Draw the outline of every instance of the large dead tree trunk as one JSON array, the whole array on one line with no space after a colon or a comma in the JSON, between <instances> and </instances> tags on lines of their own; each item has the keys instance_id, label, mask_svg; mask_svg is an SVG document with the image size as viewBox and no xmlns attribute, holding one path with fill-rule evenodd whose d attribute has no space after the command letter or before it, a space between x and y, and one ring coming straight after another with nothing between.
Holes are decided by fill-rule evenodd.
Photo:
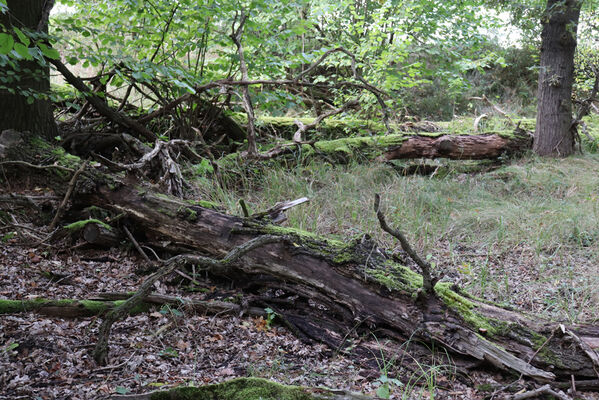
<instances>
[{"instance_id":1,"label":"large dead tree trunk","mask_svg":"<svg viewBox=\"0 0 599 400\"><path fill-rule=\"evenodd\" d=\"M391 255L366 236L345 243L305 232L262 223L258 220L227 215L192 202L168 197L127 178L123 181L101 173L98 169L87 169L80 175L77 193L71 197L75 207L99 206L124 216L137 239L171 253L200 253L205 258L219 259L251 240L268 235L268 244L254 248L232 263L218 262L202 266L215 276L225 277L244 294L243 309L271 307L297 335L326 343L335 349L343 349L349 336L373 333L380 337L384 335L404 341L408 339L444 345L458 366L472 366L476 363L485 363L543 381L595 378L599 367L599 326L558 324L471 298L444 282L437 282L431 290L423 290L422 276L396 262ZM19 144L17 156L22 157L28 150L27 146ZM16 154L7 150L7 156ZM42 173L52 170L44 167Z\"/></svg>"},{"instance_id":2,"label":"large dead tree trunk","mask_svg":"<svg viewBox=\"0 0 599 400\"><path fill-rule=\"evenodd\" d=\"M141 187L123 185L115 190L105 186L77 200L87 205L94 204L128 215L148 242L169 242L178 249L186 248L219 258L245 242L262 235L278 235L281 241L252 250L235 266L211 270L214 274L226 276L247 293L260 293L262 304L272 302L282 318L306 336L326 343L336 348L343 345L344 335L358 325L358 331L375 330L393 337L405 339L409 337L440 343L453 354L491 364L501 369L512 370L538 380L570 379L571 375L582 379L596 376L597 353L593 350L599 347L599 327L559 325L469 298L452 289L447 283L437 283L431 295L422 292L422 276L394 262L390 256L367 237L346 244L295 230L260 224L251 220L228 215L153 193Z\"/></svg>"}]
</instances>

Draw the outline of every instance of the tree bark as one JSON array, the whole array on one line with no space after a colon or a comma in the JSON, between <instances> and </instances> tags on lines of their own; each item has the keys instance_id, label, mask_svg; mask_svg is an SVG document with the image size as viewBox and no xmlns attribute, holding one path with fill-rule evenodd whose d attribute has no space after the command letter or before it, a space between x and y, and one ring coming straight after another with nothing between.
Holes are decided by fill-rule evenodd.
<instances>
[{"instance_id":1,"label":"tree bark","mask_svg":"<svg viewBox=\"0 0 599 400\"><path fill-rule=\"evenodd\" d=\"M14 60L1 68L0 76L8 78L8 82L4 83L0 87L0 132L7 129L14 129L21 132L30 131L46 138L52 138L58 135L58 131L54 119L51 105L49 101L42 98L36 98L30 105L22 91L31 91L41 96L47 95L50 89L49 66L40 66L36 61L18 61ZM0 26L3 25L9 33L13 27L24 28L34 31L38 30L38 26L44 15L44 8L47 2L46 0L7 0L9 10L7 14L0 13ZM42 25L42 32L47 33L47 20ZM14 80L15 75L19 77L18 81ZM15 34L15 42L19 41ZM15 74L9 76L9 72Z\"/></svg>"},{"instance_id":2,"label":"tree bark","mask_svg":"<svg viewBox=\"0 0 599 400\"><path fill-rule=\"evenodd\" d=\"M571 99L574 68L574 55L577 43L577 29L582 1L578 0L548 0L546 9L542 18L543 26L541 37L541 50L540 69L538 85L538 111L533 150L538 154L544 156L568 156L574 152L575 138L575 132L572 128L572 104Z\"/></svg>"}]
</instances>

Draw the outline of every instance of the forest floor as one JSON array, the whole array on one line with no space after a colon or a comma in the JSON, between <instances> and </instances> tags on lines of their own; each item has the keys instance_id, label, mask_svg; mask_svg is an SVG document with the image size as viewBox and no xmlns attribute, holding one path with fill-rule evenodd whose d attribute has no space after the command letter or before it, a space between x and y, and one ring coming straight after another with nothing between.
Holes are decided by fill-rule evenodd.
<instances>
[{"instance_id":1,"label":"forest floor","mask_svg":"<svg viewBox=\"0 0 599 400\"><path fill-rule=\"evenodd\" d=\"M435 264L436 270L474 295L558 321L596 323L599 309L599 155L588 154L563 160L541 160L533 157L510 161L492 172L465 174L454 163L435 176L400 177L387 165L359 165L333 166L314 162L307 166L257 172L255 177L239 183L229 191L215 188L209 179L199 180L201 199L216 201L230 213L239 213L238 200L242 197L256 212L272 206L275 202L308 196L312 201L290 211L287 225L342 238L368 233L389 248L399 250L398 245L379 231L371 205L373 193L382 193L392 223L403 228L420 252ZM245 376L266 377L283 383L344 389L374 395L384 375L401 378L402 385L391 384L391 398L483 399L494 393L482 390L516 381L486 369L466 377L455 374L450 364L440 364L436 358L386 359L380 354L359 358L316 344L304 345L282 326L270 326L261 318L208 316L173 307L163 307L149 313L132 316L114 326L110 341L109 366L97 367L90 354L99 323L98 318L60 319L25 313L0 316L0 399L30 398L51 399L80 399L99 398L113 394L138 393L185 384L199 385ZM88 298L99 292L126 292L136 290L145 277L138 273L145 265L129 243L110 250L85 248L77 238L48 247L27 247L35 231L18 230L14 237L4 230L0 250L0 299L52 298ZM235 293L206 282L192 289L187 280L175 274L155 287L155 293L198 299L223 299ZM4 192L42 193L43 188L14 183ZM21 225L36 222L20 210L9 210ZM385 346L385 339L375 337L366 339Z\"/></svg>"}]
</instances>

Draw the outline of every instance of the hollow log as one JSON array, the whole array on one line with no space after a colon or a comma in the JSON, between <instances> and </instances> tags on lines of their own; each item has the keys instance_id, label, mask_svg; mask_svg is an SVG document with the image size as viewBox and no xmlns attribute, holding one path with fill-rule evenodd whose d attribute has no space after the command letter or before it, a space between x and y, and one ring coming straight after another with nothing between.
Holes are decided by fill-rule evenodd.
<instances>
[{"instance_id":1,"label":"hollow log","mask_svg":"<svg viewBox=\"0 0 599 400\"><path fill-rule=\"evenodd\" d=\"M267 234L280 236L281 241L263 246L248 253L236 266L210 271L215 274L225 276L246 293L261 294L262 302L254 305L274 304L277 314L304 335L336 348L343 347L346 333L355 329L359 332L377 331L402 340L410 338L441 344L453 355L489 364L501 369L514 371L541 381L569 380L573 374L578 379L595 378L596 350L599 346L599 327L587 325L561 325L470 298L446 282L437 283L431 296L422 292L422 276L393 261L388 253L366 236L347 243L319 237L306 232L270 225L263 225L251 220L225 214L151 192L140 187L124 186L114 189L104 186L93 193L77 198L89 204L100 205L128 215L145 233L149 240L169 241L179 249L186 248L218 258L251 239ZM190 210L193 220L183 216L181 210Z\"/></svg>"}]
</instances>

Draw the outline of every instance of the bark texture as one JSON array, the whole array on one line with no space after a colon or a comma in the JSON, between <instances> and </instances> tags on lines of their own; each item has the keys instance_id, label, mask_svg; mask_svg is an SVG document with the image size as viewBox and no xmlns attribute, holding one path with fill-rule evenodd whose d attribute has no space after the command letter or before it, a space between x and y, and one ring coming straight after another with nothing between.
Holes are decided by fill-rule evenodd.
<instances>
[{"instance_id":1,"label":"bark texture","mask_svg":"<svg viewBox=\"0 0 599 400\"><path fill-rule=\"evenodd\" d=\"M582 0L548 0L546 9L542 18L543 26L541 37L541 54L538 87L538 110L534 144L533 149L537 154L545 156L568 156L574 152L575 138L575 132L572 128L572 104L571 100L574 68L574 55L577 43L576 35Z\"/></svg>"},{"instance_id":2,"label":"bark texture","mask_svg":"<svg viewBox=\"0 0 599 400\"><path fill-rule=\"evenodd\" d=\"M7 129L14 129L18 131L29 131L40 135L46 138L54 138L58 133L50 102L42 99L37 99L28 105L27 97L20 94L23 90L32 91L38 94L48 93L50 88L49 67L42 67L34 61L18 61L13 69L9 63L3 67L0 76L14 77L6 73L13 72L20 77L19 81L12 81L2 84L8 88L0 88L0 132ZM44 8L48 2L44 0L7 0L9 10L7 14L0 13L0 23L11 33L13 26L36 31L44 13ZM47 19L40 29L47 34ZM15 34L15 42L19 41Z\"/></svg>"}]
</instances>

